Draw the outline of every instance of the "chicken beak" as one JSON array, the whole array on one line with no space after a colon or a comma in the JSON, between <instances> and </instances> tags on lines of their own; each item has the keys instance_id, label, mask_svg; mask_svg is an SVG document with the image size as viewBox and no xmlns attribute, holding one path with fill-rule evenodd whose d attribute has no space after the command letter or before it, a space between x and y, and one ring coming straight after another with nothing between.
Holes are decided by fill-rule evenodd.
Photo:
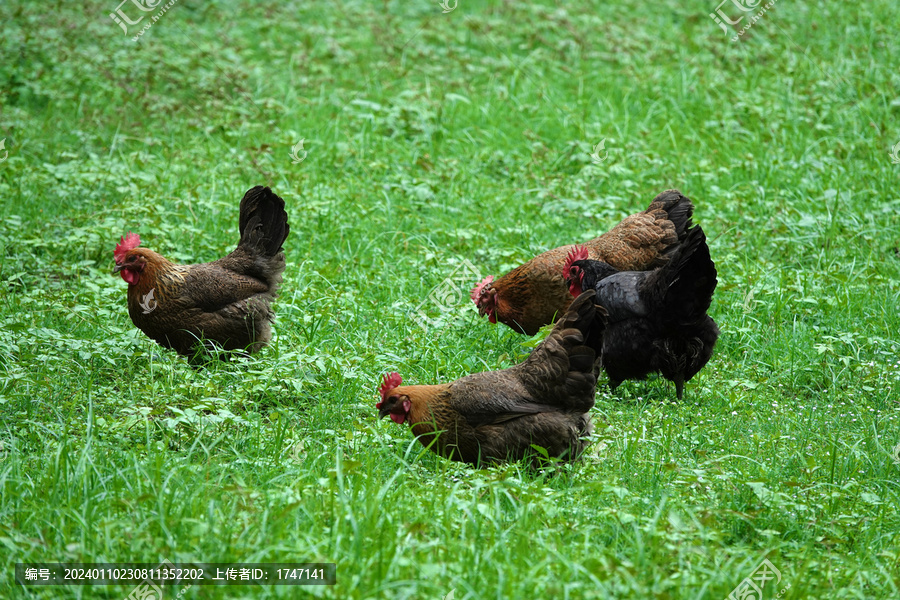
<instances>
[{"instance_id":1,"label":"chicken beak","mask_svg":"<svg viewBox=\"0 0 900 600\"><path fill-rule=\"evenodd\" d=\"M114 274L119 273L123 268L124 270L124 265L121 265L117 264L114 268L112 272L112 274Z\"/></svg>"},{"instance_id":2,"label":"chicken beak","mask_svg":"<svg viewBox=\"0 0 900 600\"><path fill-rule=\"evenodd\" d=\"M382 419L390 414L388 409L383 408L379 410L379 420Z\"/></svg>"}]
</instances>

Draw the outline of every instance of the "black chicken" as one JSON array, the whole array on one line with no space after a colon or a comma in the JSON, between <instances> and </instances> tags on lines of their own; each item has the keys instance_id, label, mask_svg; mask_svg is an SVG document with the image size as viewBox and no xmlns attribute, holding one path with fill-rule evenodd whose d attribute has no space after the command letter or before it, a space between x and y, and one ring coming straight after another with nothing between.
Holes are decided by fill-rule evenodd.
<instances>
[{"instance_id":1,"label":"black chicken","mask_svg":"<svg viewBox=\"0 0 900 600\"><path fill-rule=\"evenodd\" d=\"M587 259L587 248L578 247L570 253L564 269L564 277L571 293L576 296L584 290L595 289L598 303L608 311L608 324L603 337L602 350L602 364L610 379L609 384L613 390L625 379L644 379L649 373L659 372L667 379L674 382L678 399L682 399L684 386L709 360L719 333L718 325L706 314L717 283L717 274L701 226L694 226L666 265L652 271L619 271L606 263Z\"/></svg>"}]
</instances>

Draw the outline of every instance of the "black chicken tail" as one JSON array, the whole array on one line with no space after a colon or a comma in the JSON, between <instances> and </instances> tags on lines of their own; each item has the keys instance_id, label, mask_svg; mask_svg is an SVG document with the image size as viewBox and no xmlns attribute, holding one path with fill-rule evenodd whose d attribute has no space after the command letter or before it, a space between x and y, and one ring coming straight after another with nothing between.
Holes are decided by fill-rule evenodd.
<instances>
[{"instance_id":1,"label":"black chicken tail","mask_svg":"<svg viewBox=\"0 0 900 600\"><path fill-rule=\"evenodd\" d=\"M683 241L692 225L692 218L694 206L690 199L685 196L679 191L675 189L671 189L663 192L656 196L649 206L648 211L659 209L664 210L668 216L668 220L674 224L677 237L679 241Z\"/></svg>"},{"instance_id":2,"label":"black chicken tail","mask_svg":"<svg viewBox=\"0 0 900 600\"><path fill-rule=\"evenodd\" d=\"M555 326L554 331L563 331L563 346L569 351L570 364L573 357L573 351L580 346L590 350L599 357L601 351L603 335L607 321L607 311L601 306L597 304L596 292L591 289L580 294L570 305L565 314ZM574 338L570 338L568 330L575 329L581 334L581 342L577 344L572 343ZM581 369L589 373L593 367L588 364Z\"/></svg>"},{"instance_id":3,"label":"black chicken tail","mask_svg":"<svg viewBox=\"0 0 900 600\"><path fill-rule=\"evenodd\" d=\"M242 248L252 254L273 257L282 251L282 246L288 235L290 230L285 209L285 202L268 187L256 186L246 192L240 204L240 217L239 221L240 239L238 247Z\"/></svg>"},{"instance_id":4,"label":"black chicken tail","mask_svg":"<svg viewBox=\"0 0 900 600\"><path fill-rule=\"evenodd\" d=\"M267 187L257 186L247 191L240 204L239 228L241 237L237 247L228 255L214 262L218 267L257 279L267 285L269 297L274 298L285 268L285 258L282 246L289 233L289 228L284 201Z\"/></svg>"},{"instance_id":5,"label":"black chicken tail","mask_svg":"<svg viewBox=\"0 0 900 600\"><path fill-rule=\"evenodd\" d=\"M664 304L666 314L675 318L681 323L685 324L694 322L704 316L709 308L713 293L717 285L717 272L711 257L705 234L698 224L689 230L684 241L673 254L668 264L659 270L658 290L665 297Z\"/></svg>"}]
</instances>

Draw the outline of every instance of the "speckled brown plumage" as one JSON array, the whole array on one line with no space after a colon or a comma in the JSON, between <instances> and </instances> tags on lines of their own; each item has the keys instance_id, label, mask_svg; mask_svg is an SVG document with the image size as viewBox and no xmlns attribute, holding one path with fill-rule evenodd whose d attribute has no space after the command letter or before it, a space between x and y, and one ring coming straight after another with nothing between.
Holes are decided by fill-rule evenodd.
<instances>
[{"instance_id":1,"label":"speckled brown plumage","mask_svg":"<svg viewBox=\"0 0 900 600\"><path fill-rule=\"evenodd\" d=\"M149 337L165 347L174 349L182 355L193 357L202 346L197 343L202 339L227 350L257 351L269 342L274 315L270 306L277 293L285 266L282 245L290 231L283 201L267 187L258 186L249 190L241 201L239 222L240 240L236 249L224 258L208 263L178 266L152 250L135 247L139 239L116 251L116 268L129 283L127 295L129 314L134 324Z\"/></svg>"},{"instance_id":2,"label":"speckled brown plumage","mask_svg":"<svg viewBox=\"0 0 900 600\"><path fill-rule=\"evenodd\" d=\"M492 322L499 321L519 331L532 335L565 311L572 299L563 280L562 270L567 255L574 245L567 245L543 253L499 278L473 290L473 298L482 315L488 315ZM620 270L642 271L661 266L683 238L691 223L693 208L691 201L677 190L668 190L658 195L646 210L627 217L608 232L583 244L588 248L590 259L604 261Z\"/></svg>"},{"instance_id":3,"label":"speckled brown plumage","mask_svg":"<svg viewBox=\"0 0 900 600\"><path fill-rule=\"evenodd\" d=\"M534 457L532 443L545 448L550 456L571 460L583 452L590 429L589 411L593 404L599 365L597 360L605 322L605 311L594 304L594 291L588 291L574 301L548 337L520 364L505 370L472 374L451 383L436 385L390 386L382 391L382 401L378 406L382 417L390 415L394 421L408 423L422 444L444 457L473 464Z\"/></svg>"}]
</instances>

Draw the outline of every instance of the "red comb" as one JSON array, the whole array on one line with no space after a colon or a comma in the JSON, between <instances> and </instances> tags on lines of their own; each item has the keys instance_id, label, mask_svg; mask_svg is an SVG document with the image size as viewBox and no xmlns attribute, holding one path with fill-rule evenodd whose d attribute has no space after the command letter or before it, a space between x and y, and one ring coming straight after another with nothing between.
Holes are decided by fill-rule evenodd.
<instances>
[{"instance_id":1,"label":"red comb","mask_svg":"<svg viewBox=\"0 0 900 600\"><path fill-rule=\"evenodd\" d=\"M382 399L382 401L376 404L376 408L380 409L386 398L387 393L402 384L402 378L400 374L396 372L392 372L383 376L382 382L379 388L379 393Z\"/></svg>"},{"instance_id":2,"label":"red comb","mask_svg":"<svg viewBox=\"0 0 900 600\"><path fill-rule=\"evenodd\" d=\"M124 258L125 254L132 249L137 248L140 244L140 238L138 234L130 232L126 236L122 237L120 242L116 247L114 251L114 255L116 263L121 262Z\"/></svg>"},{"instance_id":3,"label":"red comb","mask_svg":"<svg viewBox=\"0 0 900 600\"><path fill-rule=\"evenodd\" d=\"M564 267L563 274L565 279L569 279L571 265L576 261L588 259L589 257L588 249L582 245L576 245L569 253Z\"/></svg>"},{"instance_id":4,"label":"red comb","mask_svg":"<svg viewBox=\"0 0 900 600\"><path fill-rule=\"evenodd\" d=\"M485 278L471 290L470 294L470 298L477 304L480 297L485 287L486 287L493 282L494 278L491 274Z\"/></svg>"}]
</instances>

